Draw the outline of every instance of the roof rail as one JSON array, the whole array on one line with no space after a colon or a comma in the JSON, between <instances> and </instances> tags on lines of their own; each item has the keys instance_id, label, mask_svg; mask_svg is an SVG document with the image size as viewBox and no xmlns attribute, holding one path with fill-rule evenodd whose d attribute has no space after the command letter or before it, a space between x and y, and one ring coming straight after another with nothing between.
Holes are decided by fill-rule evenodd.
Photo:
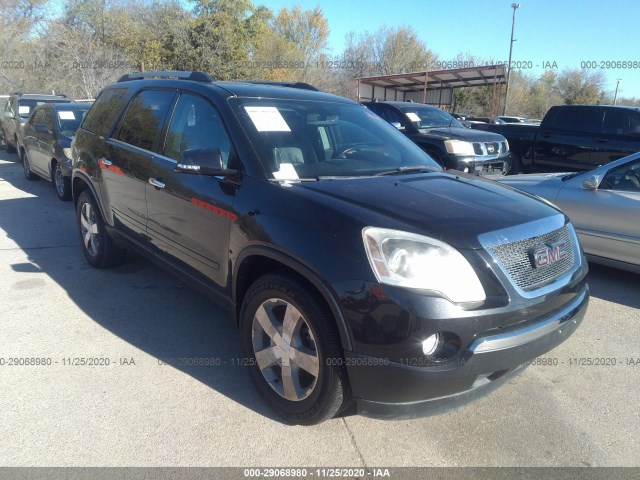
<instances>
[{"instance_id":1,"label":"roof rail","mask_svg":"<svg viewBox=\"0 0 640 480\"><path fill-rule=\"evenodd\" d=\"M194 81L206 83L210 83L214 81L207 73L194 71L195 72L185 71L153 71L151 72L137 72L123 75L117 82L121 82L151 78L174 78Z\"/></svg>"},{"instance_id":2,"label":"roof rail","mask_svg":"<svg viewBox=\"0 0 640 480\"><path fill-rule=\"evenodd\" d=\"M319 89L307 83L303 82L289 82L267 81L255 81L249 80L245 82L247 83L265 85L280 86L284 87L295 88L314 91L319 91Z\"/></svg>"}]
</instances>

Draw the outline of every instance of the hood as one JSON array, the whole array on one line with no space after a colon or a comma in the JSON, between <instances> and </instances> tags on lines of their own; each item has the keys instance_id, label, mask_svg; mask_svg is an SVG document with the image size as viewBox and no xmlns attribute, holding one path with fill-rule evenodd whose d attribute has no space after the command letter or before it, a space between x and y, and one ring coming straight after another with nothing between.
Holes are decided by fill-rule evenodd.
<instances>
[{"instance_id":1,"label":"hood","mask_svg":"<svg viewBox=\"0 0 640 480\"><path fill-rule=\"evenodd\" d=\"M480 177L442 173L434 173L311 182L296 184L301 188L319 195L327 195L348 205L340 206L342 213L353 215L356 222L366 222L372 226L400 229L432 237L462 249L481 248L477 238L481 234L514 226L558 214L557 210L546 204L529 196Z\"/></svg>"},{"instance_id":2,"label":"hood","mask_svg":"<svg viewBox=\"0 0 640 480\"><path fill-rule=\"evenodd\" d=\"M441 138L444 140L450 139L454 139L472 142L494 142L505 141L505 139L502 135L490 132L462 127L436 127L438 128L424 129L420 129L420 134Z\"/></svg>"},{"instance_id":3,"label":"hood","mask_svg":"<svg viewBox=\"0 0 640 480\"><path fill-rule=\"evenodd\" d=\"M509 186L528 193L539 196L553 202L557 199L558 194L567 183L561 179L571 173L543 173L539 174L525 174L501 177L496 179L496 181Z\"/></svg>"}]
</instances>

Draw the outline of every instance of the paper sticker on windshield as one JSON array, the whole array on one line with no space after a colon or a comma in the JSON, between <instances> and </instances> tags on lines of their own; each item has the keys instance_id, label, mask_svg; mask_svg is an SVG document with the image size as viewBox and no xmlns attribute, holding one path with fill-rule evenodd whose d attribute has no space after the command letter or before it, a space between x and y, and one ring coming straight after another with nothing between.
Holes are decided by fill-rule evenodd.
<instances>
[{"instance_id":1,"label":"paper sticker on windshield","mask_svg":"<svg viewBox=\"0 0 640 480\"><path fill-rule=\"evenodd\" d=\"M413 122L420 122L420 118L416 113L412 112L407 112L406 114L409 119Z\"/></svg>"},{"instance_id":2,"label":"paper sticker on windshield","mask_svg":"<svg viewBox=\"0 0 640 480\"><path fill-rule=\"evenodd\" d=\"M273 172L274 178L281 180L298 180L299 178L296 171L294 166L290 163L281 163L279 171Z\"/></svg>"},{"instance_id":3,"label":"paper sticker on windshield","mask_svg":"<svg viewBox=\"0 0 640 480\"><path fill-rule=\"evenodd\" d=\"M246 106L244 108L250 117L256 128L260 132L289 132L291 131L288 125L276 107Z\"/></svg>"},{"instance_id":4,"label":"paper sticker on windshield","mask_svg":"<svg viewBox=\"0 0 640 480\"><path fill-rule=\"evenodd\" d=\"M19 106L19 115L24 115L29 114L30 110L30 106Z\"/></svg>"},{"instance_id":5,"label":"paper sticker on windshield","mask_svg":"<svg viewBox=\"0 0 640 480\"><path fill-rule=\"evenodd\" d=\"M59 118L62 120L75 120L75 116L73 111L60 111L59 113L58 111Z\"/></svg>"}]
</instances>

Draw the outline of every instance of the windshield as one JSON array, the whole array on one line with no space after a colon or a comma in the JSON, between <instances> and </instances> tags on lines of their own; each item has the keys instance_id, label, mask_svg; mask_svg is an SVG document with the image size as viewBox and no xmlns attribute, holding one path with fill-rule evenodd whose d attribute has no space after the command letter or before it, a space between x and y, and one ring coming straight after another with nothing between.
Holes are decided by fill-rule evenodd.
<instances>
[{"instance_id":1,"label":"windshield","mask_svg":"<svg viewBox=\"0 0 640 480\"><path fill-rule=\"evenodd\" d=\"M461 123L451 115L444 111L434 107L412 105L410 106L404 106L400 108L405 114L419 129L441 127L464 127Z\"/></svg>"},{"instance_id":2,"label":"windshield","mask_svg":"<svg viewBox=\"0 0 640 480\"><path fill-rule=\"evenodd\" d=\"M370 176L379 174L416 172L422 170L440 171L441 167L417 146L385 121L363 106L328 102L270 99L234 98L229 101L266 169L277 180L316 179Z\"/></svg>"},{"instance_id":3,"label":"windshield","mask_svg":"<svg viewBox=\"0 0 640 480\"><path fill-rule=\"evenodd\" d=\"M83 118L85 113L88 111L88 107L83 109L70 109L58 110L56 114L59 131L64 135L71 136L77 131Z\"/></svg>"},{"instance_id":4,"label":"windshield","mask_svg":"<svg viewBox=\"0 0 640 480\"><path fill-rule=\"evenodd\" d=\"M56 103L69 102L69 100L39 100L33 99L23 98L19 100L18 111L18 115L23 118L28 118L31 112L39 105L50 103Z\"/></svg>"}]
</instances>

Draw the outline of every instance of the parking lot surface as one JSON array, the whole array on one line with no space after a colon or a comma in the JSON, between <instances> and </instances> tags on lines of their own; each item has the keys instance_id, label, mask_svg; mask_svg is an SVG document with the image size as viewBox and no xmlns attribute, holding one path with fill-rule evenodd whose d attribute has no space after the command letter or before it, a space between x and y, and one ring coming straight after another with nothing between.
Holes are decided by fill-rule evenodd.
<instances>
[{"instance_id":1,"label":"parking lot surface","mask_svg":"<svg viewBox=\"0 0 640 480\"><path fill-rule=\"evenodd\" d=\"M592 297L588 312L578 332L501 389L471 405L448 414L411 421L378 421L356 415L339 418L311 427L285 425L263 403L237 359L241 357L237 330L222 309L142 258L131 255L122 267L99 271L87 265L79 246L72 203L59 201L49 182L26 182L17 156L0 151L0 450L0 466L304 466L386 467L399 466L640 466L640 408L640 276L594 265L589 275ZM212 359L209 365L178 364L180 358Z\"/></svg>"}]
</instances>

